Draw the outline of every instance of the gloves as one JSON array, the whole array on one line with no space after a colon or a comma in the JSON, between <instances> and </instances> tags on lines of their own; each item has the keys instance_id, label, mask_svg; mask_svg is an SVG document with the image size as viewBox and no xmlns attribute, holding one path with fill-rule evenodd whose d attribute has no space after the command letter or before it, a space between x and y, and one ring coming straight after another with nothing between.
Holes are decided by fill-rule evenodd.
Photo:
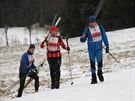
<instances>
[{"instance_id":1,"label":"gloves","mask_svg":"<svg viewBox=\"0 0 135 101\"><path fill-rule=\"evenodd\" d=\"M83 42L83 38L81 36L80 41Z\"/></svg>"},{"instance_id":2,"label":"gloves","mask_svg":"<svg viewBox=\"0 0 135 101\"><path fill-rule=\"evenodd\" d=\"M45 40L41 43L44 44L48 42L47 38L46 40Z\"/></svg>"},{"instance_id":3,"label":"gloves","mask_svg":"<svg viewBox=\"0 0 135 101\"><path fill-rule=\"evenodd\" d=\"M43 64L42 62L41 67L43 67L44 63Z\"/></svg>"},{"instance_id":4,"label":"gloves","mask_svg":"<svg viewBox=\"0 0 135 101\"><path fill-rule=\"evenodd\" d=\"M38 74L39 72L37 68L33 69L32 69L34 73Z\"/></svg>"},{"instance_id":5,"label":"gloves","mask_svg":"<svg viewBox=\"0 0 135 101\"><path fill-rule=\"evenodd\" d=\"M67 51L70 51L70 47L67 47Z\"/></svg>"},{"instance_id":6,"label":"gloves","mask_svg":"<svg viewBox=\"0 0 135 101\"><path fill-rule=\"evenodd\" d=\"M47 43L48 43L48 39L47 39L42 42Z\"/></svg>"},{"instance_id":7,"label":"gloves","mask_svg":"<svg viewBox=\"0 0 135 101\"><path fill-rule=\"evenodd\" d=\"M40 44L44 44L44 40L43 42Z\"/></svg>"},{"instance_id":8,"label":"gloves","mask_svg":"<svg viewBox=\"0 0 135 101\"><path fill-rule=\"evenodd\" d=\"M34 69L29 70L29 73L34 73L38 74L39 72L36 68Z\"/></svg>"},{"instance_id":9,"label":"gloves","mask_svg":"<svg viewBox=\"0 0 135 101\"><path fill-rule=\"evenodd\" d=\"M44 48L45 46L44 45L44 41L40 44L40 48Z\"/></svg>"},{"instance_id":10,"label":"gloves","mask_svg":"<svg viewBox=\"0 0 135 101\"><path fill-rule=\"evenodd\" d=\"M106 53L109 53L109 47L106 47Z\"/></svg>"}]
</instances>

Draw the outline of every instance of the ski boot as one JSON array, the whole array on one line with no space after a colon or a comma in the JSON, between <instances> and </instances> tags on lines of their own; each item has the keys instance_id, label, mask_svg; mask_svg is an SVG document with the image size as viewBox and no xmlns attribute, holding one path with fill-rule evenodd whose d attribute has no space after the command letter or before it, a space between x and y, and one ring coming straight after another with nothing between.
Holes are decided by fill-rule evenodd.
<instances>
[{"instance_id":1,"label":"ski boot","mask_svg":"<svg viewBox=\"0 0 135 101\"><path fill-rule=\"evenodd\" d=\"M55 88L54 83L55 83L55 79L53 78L51 78L51 89L54 89Z\"/></svg>"},{"instance_id":2,"label":"ski boot","mask_svg":"<svg viewBox=\"0 0 135 101\"><path fill-rule=\"evenodd\" d=\"M96 74L94 72L92 75L92 79L91 84L96 84L97 82Z\"/></svg>"},{"instance_id":3,"label":"ski boot","mask_svg":"<svg viewBox=\"0 0 135 101\"><path fill-rule=\"evenodd\" d=\"M100 81L103 82L104 80L104 78L102 74L103 74L101 70L98 70L97 74Z\"/></svg>"},{"instance_id":4,"label":"ski boot","mask_svg":"<svg viewBox=\"0 0 135 101\"><path fill-rule=\"evenodd\" d=\"M59 82L57 80L55 83L55 89L59 89Z\"/></svg>"}]
</instances>

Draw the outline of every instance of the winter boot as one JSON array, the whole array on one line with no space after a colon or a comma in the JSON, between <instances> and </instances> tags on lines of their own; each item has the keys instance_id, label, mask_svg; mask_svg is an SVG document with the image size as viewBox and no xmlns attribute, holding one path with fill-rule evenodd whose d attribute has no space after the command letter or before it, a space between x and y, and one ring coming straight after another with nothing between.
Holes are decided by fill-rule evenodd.
<instances>
[{"instance_id":1,"label":"winter boot","mask_svg":"<svg viewBox=\"0 0 135 101\"><path fill-rule=\"evenodd\" d=\"M56 89L59 89L60 83L60 77L56 77L55 80L55 84L54 84Z\"/></svg>"},{"instance_id":2,"label":"winter boot","mask_svg":"<svg viewBox=\"0 0 135 101\"><path fill-rule=\"evenodd\" d=\"M39 91L37 90L35 90L35 93Z\"/></svg>"},{"instance_id":3,"label":"winter boot","mask_svg":"<svg viewBox=\"0 0 135 101\"><path fill-rule=\"evenodd\" d=\"M55 82L54 78L51 78L51 89L54 89L55 88L54 84Z\"/></svg>"},{"instance_id":4,"label":"winter boot","mask_svg":"<svg viewBox=\"0 0 135 101\"><path fill-rule=\"evenodd\" d=\"M59 89L59 82L57 80L55 83L55 88L58 89Z\"/></svg>"},{"instance_id":5,"label":"winter boot","mask_svg":"<svg viewBox=\"0 0 135 101\"><path fill-rule=\"evenodd\" d=\"M58 78L55 78L52 80L51 89L59 89L59 82Z\"/></svg>"},{"instance_id":6,"label":"winter boot","mask_svg":"<svg viewBox=\"0 0 135 101\"><path fill-rule=\"evenodd\" d=\"M55 88L53 84L51 84L51 89L54 89Z\"/></svg>"},{"instance_id":7,"label":"winter boot","mask_svg":"<svg viewBox=\"0 0 135 101\"><path fill-rule=\"evenodd\" d=\"M97 82L96 74L94 72L92 75L92 79L91 84L96 84Z\"/></svg>"},{"instance_id":8,"label":"winter boot","mask_svg":"<svg viewBox=\"0 0 135 101\"><path fill-rule=\"evenodd\" d=\"M103 74L101 70L98 70L97 74L100 81L103 82L104 80L104 78L102 74Z\"/></svg>"}]
</instances>

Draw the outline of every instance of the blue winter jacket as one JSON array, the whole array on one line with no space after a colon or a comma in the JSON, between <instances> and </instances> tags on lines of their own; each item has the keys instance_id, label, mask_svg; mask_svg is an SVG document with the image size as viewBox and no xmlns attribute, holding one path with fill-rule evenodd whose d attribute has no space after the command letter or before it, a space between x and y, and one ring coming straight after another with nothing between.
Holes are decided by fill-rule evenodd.
<instances>
[{"instance_id":1,"label":"blue winter jacket","mask_svg":"<svg viewBox=\"0 0 135 101\"><path fill-rule=\"evenodd\" d=\"M93 42L92 38L91 33L88 27L87 27L84 29L83 34L82 36L84 35L85 37L82 37L80 39L81 42L85 42L87 40L87 44L88 44L88 51L97 51L97 50L102 50L102 40L103 40L104 43L106 47L109 47L109 42L108 42L108 39L106 35L106 33L104 29L102 26L99 26L99 29L100 29L102 36L102 40L101 41ZM85 34L85 35L84 34Z\"/></svg>"},{"instance_id":2,"label":"blue winter jacket","mask_svg":"<svg viewBox=\"0 0 135 101\"><path fill-rule=\"evenodd\" d=\"M26 52L22 55L20 63L20 71L19 69L20 73L29 73L29 71L35 68L34 61L34 59L31 65L30 67L29 64L28 53Z\"/></svg>"}]
</instances>

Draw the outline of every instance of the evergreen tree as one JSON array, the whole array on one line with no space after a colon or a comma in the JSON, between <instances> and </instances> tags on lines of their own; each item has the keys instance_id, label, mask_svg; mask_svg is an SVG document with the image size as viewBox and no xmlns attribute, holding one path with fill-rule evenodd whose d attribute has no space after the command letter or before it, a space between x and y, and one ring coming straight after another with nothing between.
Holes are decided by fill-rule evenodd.
<instances>
[{"instance_id":1,"label":"evergreen tree","mask_svg":"<svg viewBox=\"0 0 135 101\"><path fill-rule=\"evenodd\" d=\"M30 26L36 23L40 23L41 26L44 26L46 24L51 25L53 18L56 13L63 18L61 19L59 26L58 24L58 28L60 28L61 34L70 34L70 37L73 37L81 35L83 30L88 24L88 19L90 15L93 15L97 7L100 0L0 0L0 27L9 26ZM124 0L105 0L105 3L98 16L97 17L98 22L105 26L106 30L112 30L122 28L132 27L135 26L134 23L134 0L128 0L130 1Z\"/></svg>"}]
</instances>

